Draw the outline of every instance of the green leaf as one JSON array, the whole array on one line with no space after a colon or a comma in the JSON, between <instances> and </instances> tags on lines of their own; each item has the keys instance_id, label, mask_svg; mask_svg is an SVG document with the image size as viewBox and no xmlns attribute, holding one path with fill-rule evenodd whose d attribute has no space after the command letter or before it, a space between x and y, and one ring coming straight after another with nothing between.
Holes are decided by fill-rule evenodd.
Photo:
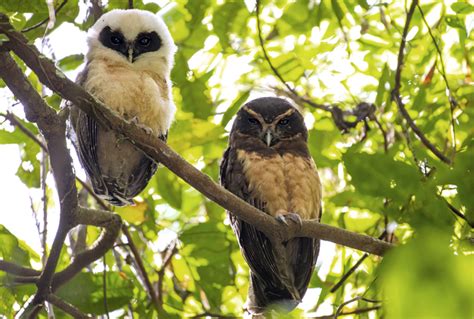
<instances>
[{"instance_id":1,"label":"green leaf","mask_svg":"<svg viewBox=\"0 0 474 319\"><path fill-rule=\"evenodd\" d=\"M388 88L386 88L387 84L390 85L390 71L388 65L389 64L384 64L379 80L375 102L376 107L381 107L386 95L390 94L391 86Z\"/></svg>"},{"instance_id":2,"label":"green leaf","mask_svg":"<svg viewBox=\"0 0 474 319\"><path fill-rule=\"evenodd\" d=\"M157 190L162 197L168 204L174 208L180 210L182 203L182 187L177 177L168 170L166 169L159 169L155 177Z\"/></svg>"},{"instance_id":3,"label":"green leaf","mask_svg":"<svg viewBox=\"0 0 474 319\"><path fill-rule=\"evenodd\" d=\"M442 185L456 185L459 198L466 208L466 217L472 222L474 222L474 196L472 196L474 189L474 143L472 139L471 141L464 150L458 153L455 158L454 167L440 170L438 180Z\"/></svg>"},{"instance_id":4,"label":"green leaf","mask_svg":"<svg viewBox=\"0 0 474 319\"><path fill-rule=\"evenodd\" d=\"M446 23L451 27L460 29L464 31L466 30L464 22L458 17L454 15L446 15L445 18Z\"/></svg>"},{"instance_id":5,"label":"green leaf","mask_svg":"<svg viewBox=\"0 0 474 319\"><path fill-rule=\"evenodd\" d=\"M214 31L219 38L222 48L227 49L229 46L229 34L233 29L236 19L239 15L239 10L245 10L244 2L240 1L229 1L218 7L214 12L212 22Z\"/></svg>"},{"instance_id":6,"label":"green leaf","mask_svg":"<svg viewBox=\"0 0 474 319\"><path fill-rule=\"evenodd\" d=\"M453 11L459 14L468 14L474 12L474 7L472 4L465 2L456 2L452 4L451 7Z\"/></svg>"},{"instance_id":7,"label":"green leaf","mask_svg":"<svg viewBox=\"0 0 474 319\"><path fill-rule=\"evenodd\" d=\"M176 64L172 72L172 79L177 83L182 97L182 110L188 112L192 112L197 118L206 119L211 115L214 108L208 96L208 88L206 84L208 79L212 75L212 71L201 77L194 75L188 78L188 76L191 72L188 66L187 60L180 51L176 56Z\"/></svg>"},{"instance_id":8,"label":"green leaf","mask_svg":"<svg viewBox=\"0 0 474 319\"><path fill-rule=\"evenodd\" d=\"M339 3L339 1L335 0L331 0L332 7L334 12L336 16L339 21L340 23L344 17L344 14L341 7Z\"/></svg>"},{"instance_id":9,"label":"green leaf","mask_svg":"<svg viewBox=\"0 0 474 319\"><path fill-rule=\"evenodd\" d=\"M13 12L31 13L36 12L47 12L47 6L45 1L39 0L3 0L0 4L0 8L2 11Z\"/></svg>"},{"instance_id":10,"label":"green leaf","mask_svg":"<svg viewBox=\"0 0 474 319\"><path fill-rule=\"evenodd\" d=\"M248 98L250 94L250 91L247 91L242 94L235 100L233 101L231 106L226 110L223 116L221 123L222 127L225 127L231 119L233 117Z\"/></svg>"},{"instance_id":11,"label":"green leaf","mask_svg":"<svg viewBox=\"0 0 474 319\"><path fill-rule=\"evenodd\" d=\"M103 273L94 274L87 272L81 272L59 289L56 295L75 306L84 312L96 315L100 315L105 313L104 305L103 282ZM127 277L120 273L108 271L106 275L107 285L106 293L108 310L112 311L126 305L131 301L133 294L134 283Z\"/></svg>"},{"instance_id":12,"label":"green leaf","mask_svg":"<svg viewBox=\"0 0 474 319\"><path fill-rule=\"evenodd\" d=\"M420 186L420 176L416 169L409 165L395 160L390 156L383 154L374 154L358 153L350 150L343 155L343 160L348 172L352 178L351 182L359 192L369 195L382 198L388 197L401 202L406 201L410 195L415 193Z\"/></svg>"},{"instance_id":13,"label":"green leaf","mask_svg":"<svg viewBox=\"0 0 474 319\"><path fill-rule=\"evenodd\" d=\"M2 260L10 261L15 263L19 265L30 267L30 259L34 257L37 261L37 255L23 242L17 239L7 228L0 224L0 242L2 243L0 246L0 256Z\"/></svg>"},{"instance_id":14,"label":"green leaf","mask_svg":"<svg viewBox=\"0 0 474 319\"><path fill-rule=\"evenodd\" d=\"M58 61L58 67L65 71L75 70L76 68L84 62L84 55L82 54L74 54L66 57Z\"/></svg>"},{"instance_id":15,"label":"green leaf","mask_svg":"<svg viewBox=\"0 0 474 319\"><path fill-rule=\"evenodd\" d=\"M199 275L199 284L204 290L213 308L217 308L222 303L222 290L224 286L232 284L232 269L230 266L229 243L227 239L227 233L222 224L218 225L210 221L191 227L180 235L180 239L184 244L183 254L187 255L187 258L192 260L192 264L196 267L197 272Z\"/></svg>"},{"instance_id":16,"label":"green leaf","mask_svg":"<svg viewBox=\"0 0 474 319\"><path fill-rule=\"evenodd\" d=\"M418 233L416 237L408 244L397 248L389 252L383 259L378 278L386 300L383 304L387 319L412 318L466 318L474 313L473 303L474 293L471 276L474 265L474 256L455 255L449 248L450 244L450 234L440 232L436 229L427 227Z\"/></svg>"}]
</instances>

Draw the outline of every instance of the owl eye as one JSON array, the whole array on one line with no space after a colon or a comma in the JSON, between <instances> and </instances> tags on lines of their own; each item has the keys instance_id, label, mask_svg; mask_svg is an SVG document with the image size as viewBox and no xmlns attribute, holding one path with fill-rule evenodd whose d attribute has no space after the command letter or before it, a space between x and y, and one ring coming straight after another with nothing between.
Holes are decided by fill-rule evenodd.
<instances>
[{"instance_id":1,"label":"owl eye","mask_svg":"<svg viewBox=\"0 0 474 319\"><path fill-rule=\"evenodd\" d=\"M258 124L258 120L254 118L250 117L249 116L248 121L250 124Z\"/></svg>"},{"instance_id":2,"label":"owl eye","mask_svg":"<svg viewBox=\"0 0 474 319\"><path fill-rule=\"evenodd\" d=\"M151 42L151 38L149 37L143 37L139 39L139 44L144 47L149 46Z\"/></svg>"},{"instance_id":3,"label":"owl eye","mask_svg":"<svg viewBox=\"0 0 474 319\"><path fill-rule=\"evenodd\" d=\"M122 39L118 36L114 35L112 35L110 39L111 43L115 45L120 45L122 43Z\"/></svg>"},{"instance_id":4,"label":"owl eye","mask_svg":"<svg viewBox=\"0 0 474 319\"><path fill-rule=\"evenodd\" d=\"M283 119L278 122L278 125L282 126L286 126L289 122L290 121L286 118Z\"/></svg>"}]
</instances>

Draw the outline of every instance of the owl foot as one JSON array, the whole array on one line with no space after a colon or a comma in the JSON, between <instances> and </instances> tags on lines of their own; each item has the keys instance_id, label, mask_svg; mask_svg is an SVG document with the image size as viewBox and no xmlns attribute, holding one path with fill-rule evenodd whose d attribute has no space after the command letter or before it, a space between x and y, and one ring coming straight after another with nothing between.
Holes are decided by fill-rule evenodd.
<instances>
[{"instance_id":1,"label":"owl foot","mask_svg":"<svg viewBox=\"0 0 474 319\"><path fill-rule=\"evenodd\" d=\"M286 214L277 214L276 218L278 222L288 225L288 221L290 221L301 226L302 224L302 220L300 216L298 214L294 213L288 213Z\"/></svg>"},{"instance_id":2,"label":"owl foot","mask_svg":"<svg viewBox=\"0 0 474 319\"><path fill-rule=\"evenodd\" d=\"M153 134L153 130L149 127L141 123L140 122L138 117L136 116L135 116L129 120L129 122L134 124L138 127L144 130L148 135L152 135Z\"/></svg>"},{"instance_id":3,"label":"owl foot","mask_svg":"<svg viewBox=\"0 0 474 319\"><path fill-rule=\"evenodd\" d=\"M148 135L152 135L153 134L153 130L149 127L145 125L141 124L137 124L137 126L144 130Z\"/></svg>"}]
</instances>

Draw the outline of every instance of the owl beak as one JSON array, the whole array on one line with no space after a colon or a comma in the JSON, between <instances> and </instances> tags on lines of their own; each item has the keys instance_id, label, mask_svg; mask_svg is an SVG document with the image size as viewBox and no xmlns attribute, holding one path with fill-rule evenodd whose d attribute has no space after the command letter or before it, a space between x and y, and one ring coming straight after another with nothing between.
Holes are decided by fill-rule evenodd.
<instances>
[{"instance_id":1,"label":"owl beak","mask_svg":"<svg viewBox=\"0 0 474 319\"><path fill-rule=\"evenodd\" d=\"M272 133L270 129L268 129L265 134L265 141L267 145L268 146L270 147L273 137Z\"/></svg>"},{"instance_id":2,"label":"owl beak","mask_svg":"<svg viewBox=\"0 0 474 319\"><path fill-rule=\"evenodd\" d=\"M130 63L133 63L134 57L134 50L133 45L130 45L128 48L128 59Z\"/></svg>"}]
</instances>

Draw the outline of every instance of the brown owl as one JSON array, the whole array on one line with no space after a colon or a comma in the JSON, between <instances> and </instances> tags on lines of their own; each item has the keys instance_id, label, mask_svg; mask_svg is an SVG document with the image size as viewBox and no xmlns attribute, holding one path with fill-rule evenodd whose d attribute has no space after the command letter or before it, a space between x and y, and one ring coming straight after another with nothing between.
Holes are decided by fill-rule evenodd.
<instances>
[{"instance_id":1,"label":"brown owl","mask_svg":"<svg viewBox=\"0 0 474 319\"><path fill-rule=\"evenodd\" d=\"M321 218L321 185L317 170L309 152L307 144L308 133L302 116L298 110L285 100L272 97L266 97L253 100L244 105L238 112L229 137L229 146L224 155L221 167L221 182L224 187L247 202L284 223L294 222L299 224L303 220ZM269 305L279 305L289 311L296 307L306 292L319 252L319 240L310 238L294 238L284 244L283 255L277 253L268 238L254 227L241 220L229 212L232 227L238 239L242 253L250 268L250 285L248 297L248 311L254 314L264 312Z\"/></svg>"}]
</instances>

